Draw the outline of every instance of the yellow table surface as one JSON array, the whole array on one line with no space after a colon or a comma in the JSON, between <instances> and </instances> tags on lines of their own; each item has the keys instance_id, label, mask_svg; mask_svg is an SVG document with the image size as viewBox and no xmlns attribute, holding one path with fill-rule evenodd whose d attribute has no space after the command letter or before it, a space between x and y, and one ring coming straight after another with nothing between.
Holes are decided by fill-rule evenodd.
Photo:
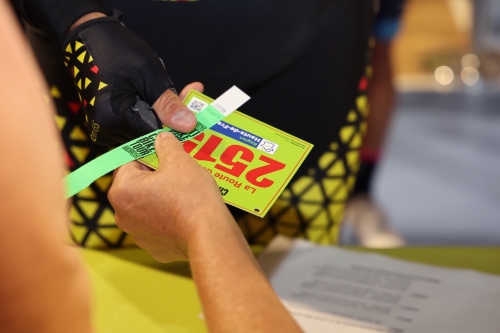
<instances>
[{"instance_id":1,"label":"yellow table surface","mask_svg":"<svg viewBox=\"0 0 500 333\"><path fill-rule=\"evenodd\" d=\"M167 332L206 332L204 321L200 318L201 306L197 296L195 286L190 276L189 264L184 263L161 264L152 259L145 251L136 248L101 251L82 249L82 254L86 262L93 289L94 323L98 333L132 333L142 332L146 333ZM487 273L500 274L500 248L468 247L407 247L395 249L380 250L348 248L352 250L378 253L396 258L446 267L475 269Z\"/></svg>"}]
</instances>

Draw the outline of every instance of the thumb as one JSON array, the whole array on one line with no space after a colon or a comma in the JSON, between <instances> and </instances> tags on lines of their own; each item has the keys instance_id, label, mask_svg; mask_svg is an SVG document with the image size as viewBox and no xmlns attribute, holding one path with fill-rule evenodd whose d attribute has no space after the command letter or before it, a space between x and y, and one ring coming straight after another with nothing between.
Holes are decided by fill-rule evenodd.
<instances>
[{"instance_id":1,"label":"thumb","mask_svg":"<svg viewBox=\"0 0 500 333\"><path fill-rule=\"evenodd\" d=\"M182 158L183 155L178 153L182 153L187 156L187 155L184 151L182 144L176 138L172 133L168 132L162 132L156 137L155 144L155 148L156 152L159 162L159 169L163 169L170 164L170 160L175 156L176 161Z\"/></svg>"},{"instance_id":2,"label":"thumb","mask_svg":"<svg viewBox=\"0 0 500 333\"><path fill-rule=\"evenodd\" d=\"M193 113L185 106L177 95L170 89L164 92L155 102L152 107L162 122L165 125L177 131L185 133L191 132L196 127L196 118Z\"/></svg>"}]
</instances>

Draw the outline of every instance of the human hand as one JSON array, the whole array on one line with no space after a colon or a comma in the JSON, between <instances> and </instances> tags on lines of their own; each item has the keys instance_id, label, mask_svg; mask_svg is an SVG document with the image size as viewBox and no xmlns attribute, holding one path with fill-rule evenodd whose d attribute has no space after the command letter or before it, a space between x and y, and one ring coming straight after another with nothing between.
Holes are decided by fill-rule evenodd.
<instances>
[{"instance_id":1,"label":"human hand","mask_svg":"<svg viewBox=\"0 0 500 333\"><path fill-rule=\"evenodd\" d=\"M146 250L158 261L167 262L178 260L188 260L189 254L189 243L194 237L201 226L209 223L214 230L220 227L222 223L235 224L222 200L219 190L212 176L183 150L182 144L170 133L161 132L156 139L155 146L159 161L159 167L156 172L137 162L131 162L115 170L113 183L108 193L108 197L115 210L115 219L119 228L132 235L137 245Z\"/></svg>"},{"instance_id":2,"label":"human hand","mask_svg":"<svg viewBox=\"0 0 500 333\"><path fill-rule=\"evenodd\" d=\"M66 59L65 63L71 73L80 96L87 119L87 129L92 140L97 143L107 145L122 143L160 128L164 124L180 132L188 132L194 129L196 120L192 112L187 109L177 95L160 58L155 54L143 40L121 24L117 13L112 17L105 17L100 13L91 13L76 22L71 29L67 39L63 44Z\"/></svg>"}]
</instances>

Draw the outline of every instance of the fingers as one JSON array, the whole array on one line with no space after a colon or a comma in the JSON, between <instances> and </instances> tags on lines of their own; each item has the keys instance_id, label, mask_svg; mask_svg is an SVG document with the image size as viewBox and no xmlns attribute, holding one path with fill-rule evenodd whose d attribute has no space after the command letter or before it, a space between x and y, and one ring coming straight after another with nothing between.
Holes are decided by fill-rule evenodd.
<instances>
[{"instance_id":1,"label":"fingers","mask_svg":"<svg viewBox=\"0 0 500 333\"><path fill-rule=\"evenodd\" d=\"M193 113L184 105L179 97L171 90L167 90L157 99L152 108L154 109L163 124L177 131L187 133L195 129L196 119Z\"/></svg>"},{"instance_id":2,"label":"fingers","mask_svg":"<svg viewBox=\"0 0 500 333\"><path fill-rule=\"evenodd\" d=\"M179 95L180 100L183 102L190 90L195 90L202 93L204 91L204 87L202 83L200 82L194 82L185 86L182 90Z\"/></svg>"},{"instance_id":3,"label":"fingers","mask_svg":"<svg viewBox=\"0 0 500 333\"><path fill-rule=\"evenodd\" d=\"M136 161L132 161L132 162L127 163L120 167L114 170L113 175L113 181L119 173L121 174L131 172L145 170L142 164Z\"/></svg>"},{"instance_id":4,"label":"fingers","mask_svg":"<svg viewBox=\"0 0 500 333\"><path fill-rule=\"evenodd\" d=\"M112 183L107 195L109 200L113 207L117 204L119 204L123 195L124 191L128 188L127 182L122 181L127 178L126 175L135 172L144 170L143 169L140 163L136 161L134 161L124 165L119 168L115 169L112 176Z\"/></svg>"},{"instance_id":5,"label":"fingers","mask_svg":"<svg viewBox=\"0 0 500 333\"><path fill-rule=\"evenodd\" d=\"M157 137L155 143L155 147L156 153L158 157L159 163L159 169L161 169L164 165L168 164L168 160L169 156L173 154L177 154L181 152L185 154L182 144L178 141L172 133L166 132L161 132Z\"/></svg>"}]
</instances>

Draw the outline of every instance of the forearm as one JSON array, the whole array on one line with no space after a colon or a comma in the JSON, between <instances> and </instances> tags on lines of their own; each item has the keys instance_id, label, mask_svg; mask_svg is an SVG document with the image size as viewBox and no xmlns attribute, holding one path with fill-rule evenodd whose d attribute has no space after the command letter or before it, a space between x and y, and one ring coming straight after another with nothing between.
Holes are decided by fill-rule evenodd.
<instances>
[{"instance_id":1,"label":"forearm","mask_svg":"<svg viewBox=\"0 0 500 333\"><path fill-rule=\"evenodd\" d=\"M372 151L377 151L382 148L393 112L395 97L395 93L392 81L393 77L392 73L390 52L391 50L391 41L377 40L376 44L373 50L372 57L373 76L370 81L368 92L368 98L370 105L370 111L367 118L368 127L364 138L363 145L364 148Z\"/></svg>"},{"instance_id":2,"label":"forearm","mask_svg":"<svg viewBox=\"0 0 500 333\"><path fill-rule=\"evenodd\" d=\"M368 125L368 129L363 142L363 148L374 153L381 149L383 144L393 111L395 98L395 93L392 81L393 75L391 65L391 44L399 29L400 18L403 12L405 0L380 0L380 9L375 19L373 29L373 33L376 43L372 51L371 63L373 70L373 75L370 80L368 92L368 99L370 103L370 111L367 119Z\"/></svg>"},{"instance_id":3,"label":"forearm","mask_svg":"<svg viewBox=\"0 0 500 333\"><path fill-rule=\"evenodd\" d=\"M3 272L0 281L0 332L11 332L64 333L68 332L81 333L91 333L89 288L88 283L81 260L75 249L71 249L68 245L63 245L62 239L52 239L46 235L40 235L44 230L28 229L33 223L28 223L26 230L9 230L7 238L12 237L18 240L17 244L7 241L0 247L3 253L10 253L9 258L4 258L1 262ZM22 223L27 221L22 218L30 218L29 214L22 214L17 211L15 215L7 209L2 211L8 217L17 216L19 219L10 219L10 223ZM29 235L30 232L38 232L40 236ZM42 222L39 217L32 222ZM48 223L44 226L49 229L52 225ZM25 234L18 235L19 231Z\"/></svg>"},{"instance_id":4,"label":"forearm","mask_svg":"<svg viewBox=\"0 0 500 333\"><path fill-rule=\"evenodd\" d=\"M0 232L3 238L0 244L0 266L2 270L0 277L0 332L38 332L43 333L72 332L85 333L90 332L88 288L82 262L75 250L64 243L67 238L67 227L61 178L63 174L61 150L57 149L58 141L52 116L53 112L46 100L40 83L44 82L9 8L5 2L0 2L0 41L7 46L0 54L0 95L2 102L2 121L0 125L0 141L3 147L4 162L0 164L0 188L3 194L0 204Z\"/></svg>"},{"instance_id":5,"label":"forearm","mask_svg":"<svg viewBox=\"0 0 500 333\"><path fill-rule=\"evenodd\" d=\"M190 243L189 252L193 276L199 293L208 327L210 332L302 332L281 303L254 258L246 242L232 217L228 214L213 220L205 217L206 223L200 223L200 227Z\"/></svg>"}]
</instances>

